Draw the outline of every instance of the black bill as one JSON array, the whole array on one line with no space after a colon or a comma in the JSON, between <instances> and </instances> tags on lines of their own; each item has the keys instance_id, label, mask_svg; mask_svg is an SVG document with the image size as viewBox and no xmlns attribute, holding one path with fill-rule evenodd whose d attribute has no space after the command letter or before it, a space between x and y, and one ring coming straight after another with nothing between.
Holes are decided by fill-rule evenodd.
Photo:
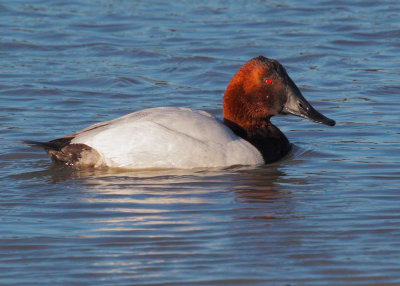
<instances>
[{"instance_id":1,"label":"black bill","mask_svg":"<svg viewBox=\"0 0 400 286\"><path fill-rule=\"evenodd\" d=\"M312 107L312 106L302 95L300 91L294 83L290 79L291 83L289 85L287 92L287 100L285 104L281 113L286 114L291 114L306 118L314 122L331 126L333 126L337 123L331 119L326 117Z\"/></svg>"}]
</instances>

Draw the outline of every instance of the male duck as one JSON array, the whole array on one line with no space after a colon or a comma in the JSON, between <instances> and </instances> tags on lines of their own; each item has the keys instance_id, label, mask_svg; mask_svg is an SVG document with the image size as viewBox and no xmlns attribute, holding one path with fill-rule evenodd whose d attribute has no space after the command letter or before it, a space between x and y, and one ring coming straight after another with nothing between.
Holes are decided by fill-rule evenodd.
<instances>
[{"instance_id":1,"label":"male duck","mask_svg":"<svg viewBox=\"0 0 400 286\"><path fill-rule=\"evenodd\" d=\"M306 118L315 122L333 126L336 122L324 116L313 108L303 96L284 68L278 61L260 56L246 62L233 77L227 87L223 99L223 123L207 112L181 108L164 107L147 109L131 113L116 119L95 124L74 134L46 142L37 142L29 141L25 143L42 146L53 161L75 166L102 166L137 169L150 168L175 168L220 167L235 165L253 165L274 162L286 155L291 150L291 145L284 134L270 122L270 118L275 115L292 114Z\"/></svg>"}]
</instances>

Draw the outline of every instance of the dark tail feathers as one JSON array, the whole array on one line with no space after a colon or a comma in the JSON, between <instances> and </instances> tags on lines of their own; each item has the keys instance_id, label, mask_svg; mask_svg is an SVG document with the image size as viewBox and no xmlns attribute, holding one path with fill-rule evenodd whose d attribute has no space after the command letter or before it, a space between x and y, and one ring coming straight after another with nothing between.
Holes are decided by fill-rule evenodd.
<instances>
[{"instance_id":1,"label":"dark tail feathers","mask_svg":"<svg viewBox=\"0 0 400 286\"><path fill-rule=\"evenodd\" d=\"M63 137L65 138L61 138L53 140L46 142L42 142L27 140L20 141L21 143L35 147L39 147L44 149L47 151L52 150L59 151L64 147L69 144L72 139L73 138Z\"/></svg>"}]
</instances>

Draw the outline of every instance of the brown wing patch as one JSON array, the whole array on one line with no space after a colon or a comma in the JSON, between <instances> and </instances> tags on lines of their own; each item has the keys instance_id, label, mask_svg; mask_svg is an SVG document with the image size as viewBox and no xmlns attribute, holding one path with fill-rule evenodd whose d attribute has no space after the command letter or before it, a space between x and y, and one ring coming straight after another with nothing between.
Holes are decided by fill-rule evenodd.
<instances>
[{"instance_id":1,"label":"brown wing patch","mask_svg":"<svg viewBox=\"0 0 400 286\"><path fill-rule=\"evenodd\" d=\"M69 166L85 166L90 167L99 166L103 165L100 154L94 149L84 144L70 144L62 147L58 150L54 149L47 149L46 151L50 157L53 161L65 164ZM64 138L53 140L54 141L59 140Z\"/></svg>"}]
</instances>

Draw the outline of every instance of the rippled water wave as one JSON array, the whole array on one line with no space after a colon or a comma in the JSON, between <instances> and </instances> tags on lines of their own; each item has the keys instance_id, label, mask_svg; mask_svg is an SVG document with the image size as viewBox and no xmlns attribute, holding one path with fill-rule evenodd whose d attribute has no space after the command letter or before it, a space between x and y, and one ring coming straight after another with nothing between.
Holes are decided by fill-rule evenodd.
<instances>
[{"instance_id":1,"label":"rippled water wave","mask_svg":"<svg viewBox=\"0 0 400 286\"><path fill-rule=\"evenodd\" d=\"M0 5L0 161L2 188L0 195L0 285L9 285L217 285L400 285L400 214L399 199L400 155L399 92L400 4L396 1L216 1L167 3L162 1L25 1L6 1ZM223 92L232 75L245 61L260 54L279 60L302 91L318 110L337 121L337 126L330 128L295 117L279 117L272 120L295 145L293 152L280 162L260 167L235 167L219 169L129 171L125 170L76 170L52 164L42 151L19 144L19 140L48 140L71 133L96 122L110 119L143 108L159 106L180 106L206 110L221 118Z\"/></svg>"}]
</instances>

